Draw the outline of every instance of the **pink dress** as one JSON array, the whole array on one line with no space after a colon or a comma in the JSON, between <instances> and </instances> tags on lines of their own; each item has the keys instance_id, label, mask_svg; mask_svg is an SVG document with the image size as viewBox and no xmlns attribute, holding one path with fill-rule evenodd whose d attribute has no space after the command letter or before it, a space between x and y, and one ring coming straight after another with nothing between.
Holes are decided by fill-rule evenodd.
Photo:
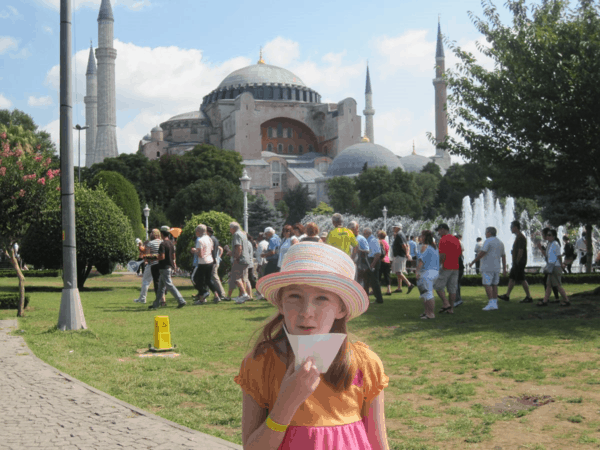
<instances>
[{"instance_id":1,"label":"pink dress","mask_svg":"<svg viewBox=\"0 0 600 450\"><path fill-rule=\"evenodd\" d=\"M337 393L322 379L314 393L298 408L287 430L279 450L333 449L372 450L368 440L363 413L363 407L371 402L388 384L389 379L384 373L383 365L379 357L364 344L360 342L351 344L351 370L355 373L352 385L348 390ZM266 352L254 359L249 356L244 359L239 374L234 379L247 394L251 395L260 406L270 410L275 403L286 368L285 363L278 357L273 349L269 348Z\"/></svg>"}]
</instances>

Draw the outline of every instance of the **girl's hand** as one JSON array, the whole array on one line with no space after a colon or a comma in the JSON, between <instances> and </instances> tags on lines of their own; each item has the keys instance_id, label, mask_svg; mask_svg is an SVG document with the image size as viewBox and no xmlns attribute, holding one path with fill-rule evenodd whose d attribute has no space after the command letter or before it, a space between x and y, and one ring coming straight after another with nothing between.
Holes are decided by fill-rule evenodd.
<instances>
[{"instance_id":1,"label":"girl's hand","mask_svg":"<svg viewBox=\"0 0 600 450\"><path fill-rule=\"evenodd\" d=\"M294 362L291 363L286 372L282 381L277 401L281 401L288 406L295 407L299 407L316 389L320 382L320 374L314 363L314 358L308 357L297 371L294 370Z\"/></svg>"}]
</instances>

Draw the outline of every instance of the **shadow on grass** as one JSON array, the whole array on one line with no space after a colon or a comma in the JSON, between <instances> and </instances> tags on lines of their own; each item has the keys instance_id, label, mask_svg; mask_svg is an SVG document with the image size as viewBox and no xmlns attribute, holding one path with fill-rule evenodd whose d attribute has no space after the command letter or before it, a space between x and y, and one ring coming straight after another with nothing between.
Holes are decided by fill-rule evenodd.
<instances>
[{"instance_id":1,"label":"shadow on grass","mask_svg":"<svg viewBox=\"0 0 600 450\"><path fill-rule=\"evenodd\" d=\"M147 307L141 309L133 307L123 307L125 308L113 309L102 309L103 312L125 312L123 313L130 312L138 313L143 312L147 312L151 313L154 312L158 312L162 310L167 311L169 310L169 308L165 309L165 308L154 310L150 310L149 311Z\"/></svg>"}]
</instances>

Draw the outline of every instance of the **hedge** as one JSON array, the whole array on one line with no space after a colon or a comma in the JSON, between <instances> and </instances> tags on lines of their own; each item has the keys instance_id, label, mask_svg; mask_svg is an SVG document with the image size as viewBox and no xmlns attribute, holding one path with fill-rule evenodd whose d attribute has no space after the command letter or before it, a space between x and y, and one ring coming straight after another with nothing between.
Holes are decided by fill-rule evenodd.
<instances>
[{"instance_id":1,"label":"hedge","mask_svg":"<svg viewBox=\"0 0 600 450\"><path fill-rule=\"evenodd\" d=\"M598 272L591 273L563 274L561 280L563 284L600 284L600 273ZM460 282L461 286L482 286L481 275L464 275ZM526 279L529 285L539 284L543 284L544 277L544 273L526 274ZM499 285L504 286L508 285L508 276L500 276L500 281ZM416 283L416 279L414 274L410 274L406 276L411 283Z\"/></svg>"},{"instance_id":2,"label":"hedge","mask_svg":"<svg viewBox=\"0 0 600 450\"><path fill-rule=\"evenodd\" d=\"M0 309L18 309L19 293L2 293L0 296ZM25 295L24 307L27 308L30 298L28 295Z\"/></svg>"},{"instance_id":3,"label":"hedge","mask_svg":"<svg viewBox=\"0 0 600 450\"><path fill-rule=\"evenodd\" d=\"M22 271L23 275L27 278L50 277L60 277L60 270L45 269L47 270L36 270ZM13 269L0 269L0 278L5 277L10 278L17 277L17 272Z\"/></svg>"}]
</instances>

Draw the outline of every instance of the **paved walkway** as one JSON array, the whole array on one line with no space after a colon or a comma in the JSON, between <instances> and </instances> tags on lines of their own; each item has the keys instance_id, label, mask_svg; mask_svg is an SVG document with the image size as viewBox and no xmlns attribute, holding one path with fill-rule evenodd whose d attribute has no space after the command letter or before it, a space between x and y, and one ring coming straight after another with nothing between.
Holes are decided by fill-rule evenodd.
<instances>
[{"instance_id":1,"label":"paved walkway","mask_svg":"<svg viewBox=\"0 0 600 450\"><path fill-rule=\"evenodd\" d=\"M37 358L29 349L22 337L7 335L17 327L17 319L11 320L0 320L0 448L17 450L26 449L59 449L63 450L78 449L160 449L171 450L186 449L219 450L233 449L242 450L241 446L185 427L152 414L119 400L61 372Z\"/></svg>"}]
</instances>

